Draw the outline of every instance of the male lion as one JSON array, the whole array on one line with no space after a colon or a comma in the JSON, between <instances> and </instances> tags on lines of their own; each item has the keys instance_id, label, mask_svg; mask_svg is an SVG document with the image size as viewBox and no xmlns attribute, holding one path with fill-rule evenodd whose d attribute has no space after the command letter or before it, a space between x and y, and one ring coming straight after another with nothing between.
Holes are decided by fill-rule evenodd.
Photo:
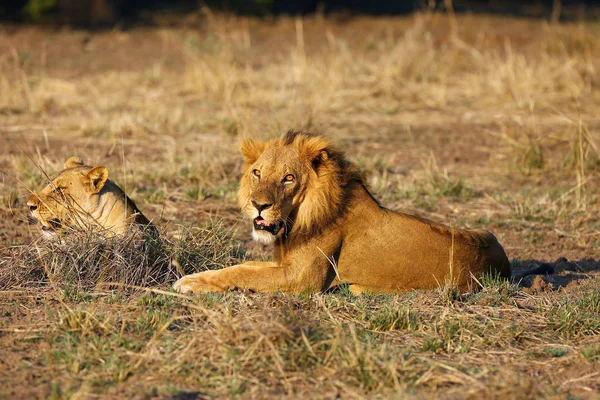
<instances>
[{"instance_id":1,"label":"male lion","mask_svg":"<svg viewBox=\"0 0 600 400\"><path fill-rule=\"evenodd\" d=\"M57 174L42 190L32 193L27 204L33 217L41 222L43 238L50 239L55 237L57 229L81 229L98 228L99 232L106 236L112 236L125 233L130 225L135 225L148 229L151 234L156 234L156 229L150 222L138 209L133 201L114 183L108 179L108 169L102 166L96 167L85 166L82 160L77 157L71 157L64 163L64 170Z\"/></svg>"},{"instance_id":2,"label":"male lion","mask_svg":"<svg viewBox=\"0 0 600 400\"><path fill-rule=\"evenodd\" d=\"M185 276L173 285L182 292L224 291L237 288L255 291L309 292L323 291L336 284L348 283L352 292L390 293L413 289L424 289L450 283L463 289L476 288L476 280L486 272L506 277L510 275L509 262L502 247L491 233L483 230L468 230L452 228L417 217L391 211L379 205L367 188L356 166L348 161L325 137L290 131L281 138L266 143L252 140L244 141L241 148L245 161L239 194L239 202L243 210L254 222L253 238L264 243L275 243L272 262L249 262L220 270L202 272Z\"/></svg>"}]
</instances>

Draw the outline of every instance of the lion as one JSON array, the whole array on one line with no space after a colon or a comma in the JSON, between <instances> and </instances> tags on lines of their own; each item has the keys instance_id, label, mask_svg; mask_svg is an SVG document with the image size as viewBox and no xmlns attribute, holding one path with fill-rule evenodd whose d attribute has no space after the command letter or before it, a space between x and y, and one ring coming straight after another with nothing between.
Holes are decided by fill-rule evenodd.
<instances>
[{"instance_id":1,"label":"lion","mask_svg":"<svg viewBox=\"0 0 600 400\"><path fill-rule=\"evenodd\" d=\"M57 231L91 229L96 230L104 236L108 237L125 234L130 226L140 227L154 236L157 229L139 210L131 199L124 193L122 189L108 178L109 174L107 168L101 166L93 167L84 165L83 161L78 157L71 157L64 163L64 169L60 172L41 190L37 192L32 192L27 204L34 219L40 222L43 239L55 239Z\"/></svg>"},{"instance_id":2,"label":"lion","mask_svg":"<svg viewBox=\"0 0 600 400\"><path fill-rule=\"evenodd\" d=\"M238 197L242 210L253 222L253 238L261 243L274 243L273 262L250 261L226 268L187 275L175 282L174 288L182 292L223 292L233 289L243 289L258 292L275 292L304 293L321 292L341 283L348 284L352 293L393 293L417 289L430 289L449 284L464 290L477 290L480 278L486 273L510 277L510 265L504 250L493 234L484 230L458 229L382 207L369 191L358 168L351 162L323 136L291 131L274 141L245 140L240 149L245 160Z\"/></svg>"}]
</instances>

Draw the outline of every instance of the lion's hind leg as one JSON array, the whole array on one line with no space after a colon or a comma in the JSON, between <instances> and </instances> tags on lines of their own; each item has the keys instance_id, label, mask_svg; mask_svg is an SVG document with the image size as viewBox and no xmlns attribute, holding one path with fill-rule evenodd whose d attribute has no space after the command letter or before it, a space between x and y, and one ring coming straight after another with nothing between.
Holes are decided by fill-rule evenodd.
<instances>
[{"instance_id":1,"label":"lion's hind leg","mask_svg":"<svg viewBox=\"0 0 600 400\"><path fill-rule=\"evenodd\" d=\"M349 284L349 289L352 294L357 295L361 294L366 291L369 291L364 287L359 285L351 284L350 286Z\"/></svg>"},{"instance_id":2,"label":"lion's hind leg","mask_svg":"<svg viewBox=\"0 0 600 400\"><path fill-rule=\"evenodd\" d=\"M356 295L363 294L370 294L374 295L383 294L391 294L398 293L406 291L406 290L399 289L381 288L370 287L361 285L354 284L350 284L349 289L351 293Z\"/></svg>"}]
</instances>

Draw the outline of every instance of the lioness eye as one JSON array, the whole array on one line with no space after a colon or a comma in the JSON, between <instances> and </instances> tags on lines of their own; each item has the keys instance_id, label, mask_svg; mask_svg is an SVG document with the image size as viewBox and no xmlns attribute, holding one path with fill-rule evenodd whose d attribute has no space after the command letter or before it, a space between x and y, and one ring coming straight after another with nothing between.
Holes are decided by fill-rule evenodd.
<instances>
[{"instance_id":1,"label":"lioness eye","mask_svg":"<svg viewBox=\"0 0 600 400\"><path fill-rule=\"evenodd\" d=\"M61 187L56 187L53 191L53 193L57 193L60 196L64 198L65 196L65 188Z\"/></svg>"},{"instance_id":2,"label":"lioness eye","mask_svg":"<svg viewBox=\"0 0 600 400\"><path fill-rule=\"evenodd\" d=\"M259 170L255 169L252 172L254 176L259 177L261 176L259 175L261 175Z\"/></svg>"},{"instance_id":3,"label":"lioness eye","mask_svg":"<svg viewBox=\"0 0 600 400\"><path fill-rule=\"evenodd\" d=\"M292 174L289 174L284 177L284 182L290 182L294 181L295 178L294 177Z\"/></svg>"}]
</instances>

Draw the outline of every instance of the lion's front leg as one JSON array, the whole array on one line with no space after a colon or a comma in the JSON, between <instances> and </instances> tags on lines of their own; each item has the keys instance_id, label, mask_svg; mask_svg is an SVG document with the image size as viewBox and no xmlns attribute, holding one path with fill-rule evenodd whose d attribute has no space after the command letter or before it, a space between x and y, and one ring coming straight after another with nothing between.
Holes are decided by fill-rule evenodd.
<instances>
[{"instance_id":1,"label":"lion's front leg","mask_svg":"<svg viewBox=\"0 0 600 400\"><path fill-rule=\"evenodd\" d=\"M225 292L231 289L247 289L255 291L266 292L283 291L285 292L296 291L299 284L297 275L273 262L249 262L249 264L242 264L218 270L213 270L187 275L175 282L173 288L183 293L194 292Z\"/></svg>"}]
</instances>

